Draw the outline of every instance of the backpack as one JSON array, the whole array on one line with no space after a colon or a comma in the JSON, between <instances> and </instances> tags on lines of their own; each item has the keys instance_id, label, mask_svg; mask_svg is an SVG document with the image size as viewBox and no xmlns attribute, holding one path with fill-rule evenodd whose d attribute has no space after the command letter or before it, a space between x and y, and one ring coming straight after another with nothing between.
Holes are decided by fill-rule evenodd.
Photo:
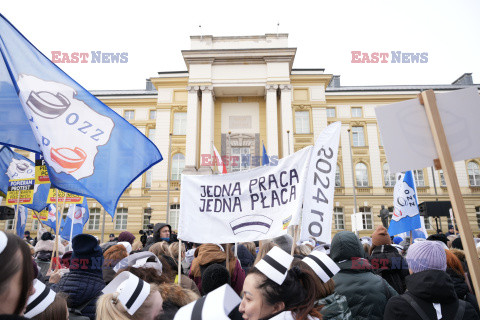
<instances>
[{"instance_id":1,"label":"backpack","mask_svg":"<svg viewBox=\"0 0 480 320\"><path fill-rule=\"evenodd\" d=\"M429 320L429 319L425 313L417 303L411 296L407 294L404 294L400 296L405 299L412 307L422 319L423 320ZM456 315L454 320L459 320L463 319L466 307L466 302L460 299L458 301L459 303Z\"/></svg>"}]
</instances>

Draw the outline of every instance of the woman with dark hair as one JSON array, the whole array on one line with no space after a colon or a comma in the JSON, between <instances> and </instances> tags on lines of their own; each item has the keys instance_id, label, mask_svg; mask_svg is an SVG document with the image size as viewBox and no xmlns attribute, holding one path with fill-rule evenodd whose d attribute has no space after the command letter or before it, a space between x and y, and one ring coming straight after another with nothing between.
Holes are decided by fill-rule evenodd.
<instances>
[{"instance_id":1,"label":"woman with dark hair","mask_svg":"<svg viewBox=\"0 0 480 320\"><path fill-rule=\"evenodd\" d=\"M278 247L274 247L255 267L251 269L245 280L243 288L243 298L238 310L243 314L243 318L251 320L268 319L290 319L301 320L321 318L320 309L316 304L317 291L314 278L315 274L309 269L302 270L295 265L291 270L290 267L293 257L288 254Z\"/></svg>"},{"instance_id":2,"label":"woman with dark hair","mask_svg":"<svg viewBox=\"0 0 480 320\"><path fill-rule=\"evenodd\" d=\"M33 281L34 278L32 260L29 248L25 241L17 236L12 234L7 234L0 230L0 320L1 319L24 319L18 316L24 313L29 295L34 294ZM2 315L18 315L12 317L3 317Z\"/></svg>"}]
</instances>

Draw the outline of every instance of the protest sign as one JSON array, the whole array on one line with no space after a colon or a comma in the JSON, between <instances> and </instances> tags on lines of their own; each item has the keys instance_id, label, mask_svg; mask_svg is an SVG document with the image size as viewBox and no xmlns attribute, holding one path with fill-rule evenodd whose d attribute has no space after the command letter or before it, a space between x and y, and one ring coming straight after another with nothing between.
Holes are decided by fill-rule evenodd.
<instances>
[{"instance_id":1,"label":"protest sign","mask_svg":"<svg viewBox=\"0 0 480 320\"><path fill-rule=\"evenodd\" d=\"M50 181L48 174L48 172L44 158L42 154L35 153L35 183L38 184L42 184L49 183Z\"/></svg>"},{"instance_id":2,"label":"protest sign","mask_svg":"<svg viewBox=\"0 0 480 320\"><path fill-rule=\"evenodd\" d=\"M19 204L29 204L33 203L34 191L34 179L16 179L12 180L9 180L7 195L6 201L8 205Z\"/></svg>"},{"instance_id":3,"label":"protest sign","mask_svg":"<svg viewBox=\"0 0 480 320\"><path fill-rule=\"evenodd\" d=\"M312 150L306 183L303 207L300 240L307 240L312 237L319 241L326 243L331 243L331 233L333 206L333 200L335 185L335 179L341 124L340 122L336 122L326 127L318 137L316 142Z\"/></svg>"},{"instance_id":4,"label":"protest sign","mask_svg":"<svg viewBox=\"0 0 480 320\"><path fill-rule=\"evenodd\" d=\"M298 221L297 216L300 212L303 199L306 175L312 148L310 146L278 161L278 166L262 166L251 170L219 175L182 175L180 214L178 236L181 240L201 243L230 243L269 239L285 234L291 221Z\"/></svg>"},{"instance_id":5,"label":"protest sign","mask_svg":"<svg viewBox=\"0 0 480 320\"><path fill-rule=\"evenodd\" d=\"M83 201L84 197L82 196L70 193L65 193L64 191L58 190L58 199L59 199L66 204L79 204L83 203ZM56 203L57 198L55 188L50 188L48 196L47 203L51 204Z\"/></svg>"},{"instance_id":6,"label":"protest sign","mask_svg":"<svg viewBox=\"0 0 480 320\"><path fill-rule=\"evenodd\" d=\"M41 221L48 221L49 213L49 211L45 209L37 213L36 212L32 210L32 217L33 219L37 219L37 218Z\"/></svg>"}]
</instances>

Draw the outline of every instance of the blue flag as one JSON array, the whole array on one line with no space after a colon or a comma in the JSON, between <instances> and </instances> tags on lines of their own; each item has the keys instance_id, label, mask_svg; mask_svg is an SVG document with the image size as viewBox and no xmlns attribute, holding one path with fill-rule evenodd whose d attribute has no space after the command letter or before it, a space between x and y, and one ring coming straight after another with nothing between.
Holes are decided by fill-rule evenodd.
<instances>
[{"instance_id":1,"label":"blue flag","mask_svg":"<svg viewBox=\"0 0 480 320\"><path fill-rule=\"evenodd\" d=\"M60 214L57 212L55 204L47 204L49 205L45 208L48 212L48 220L42 223L45 225L53 229L54 232L56 232L56 221L57 219L61 219L61 214Z\"/></svg>"},{"instance_id":2,"label":"blue flag","mask_svg":"<svg viewBox=\"0 0 480 320\"><path fill-rule=\"evenodd\" d=\"M45 159L51 183L56 188L76 194L87 196L98 200L108 213L113 217L119 199L125 189L140 175L162 159L159 149L136 128L78 84L39 51L12 25L0 14L0 52L2 56L0 60L0 111L7 110L6 116L2 115L0 122L0 143L42 153ZM30 132L9 129L18 126ZM15 92L18 101L13 100Z\"/></svg>"},{"instance_id":3,"label":"blue flag","mask_svg":"<svg viewBox=\"0 0 480 320\"><path fill-rule=\"evenodd\" d=\"M391 235L396 235L405 232L421 228L421 218L419 213L417 196L416 195L416 188L414 182L412 171L408 171L404 174L397 174L396 179L396 183L394 189L394 212L387 232Z\"/></svg>"},{"instance_id":4,"label":"blue flag","mask_svg":"<svg viewBox=\"0 0 480 320\"><path fill-rule=\"evenodd\" d=\"M13 151L8 147L2 147L0 150L0 190L7 195L8 183L9 179L18 179L35 178L35 164L27 158ZM38 212L42 210L46 207L48 194L50 187L50 183L45 183L47 184L35 185L35 192L32 204L25 204L24 206Z\"/></svg>"},{"instance_id":5,"label":"blue flag","mask_svg":"<svg viewBox=\"0 0 480 320\"><path fill-rule=\"evenodd\" d=\"M20 238L23 238L25 230L27 220L28 216L28 210L25 206L21 205L20 205L18 209L18 213L16 230L17 234ZM15 210L17 206L15 204Z\"/></svg>"},{"instance_id":6,"label":"blue flag","mask_svg":"<svg viewBox=\"0 0 480 320\"><path fill-rule=\"evenodd\" d=\"M269 160L268 153L267 155L266 149L263 143L261 144L263 144L262 161L262 166L269 165Z\"/></svg>"},{"instance_id":7,"label":"blue flag","mask_svg":"<svg viewBox=\"0 0 480 320\"><path fill-rule=\"evenodd\" d=\"M83 229L89 218L89 211L86 198L85 198L83 203L75 205L75 204L70 205L67 216L63 224L62 231L61 229L60 236L61 238L70 241L70 234L72 238L79 234L83 233Z\"/></svg>"}]
</instances>

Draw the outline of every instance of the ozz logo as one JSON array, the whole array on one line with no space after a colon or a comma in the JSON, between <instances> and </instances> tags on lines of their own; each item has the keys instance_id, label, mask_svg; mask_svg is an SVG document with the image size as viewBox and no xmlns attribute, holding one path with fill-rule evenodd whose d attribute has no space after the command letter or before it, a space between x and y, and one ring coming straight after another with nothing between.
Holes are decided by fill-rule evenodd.
<instances>
[{"instance_id":1,"label":"ozz logo","mask_svg":"<svg viewBox=\"0 0 480 320\"><path fill-rule=\"evenodd\" d=\"M57 82L47 81L29 75L21 74L18 80L18 85L20 89L20 96L26 113L30 116L29 120L46 161L57 173L68 173L78 180L90 176L94 173L94 162L99 147L107 144L109 140L114 127L114 122L109 117L99 114L83 101L76 98L77 94L73 88Z\"/></svg>"}]
</instances>

